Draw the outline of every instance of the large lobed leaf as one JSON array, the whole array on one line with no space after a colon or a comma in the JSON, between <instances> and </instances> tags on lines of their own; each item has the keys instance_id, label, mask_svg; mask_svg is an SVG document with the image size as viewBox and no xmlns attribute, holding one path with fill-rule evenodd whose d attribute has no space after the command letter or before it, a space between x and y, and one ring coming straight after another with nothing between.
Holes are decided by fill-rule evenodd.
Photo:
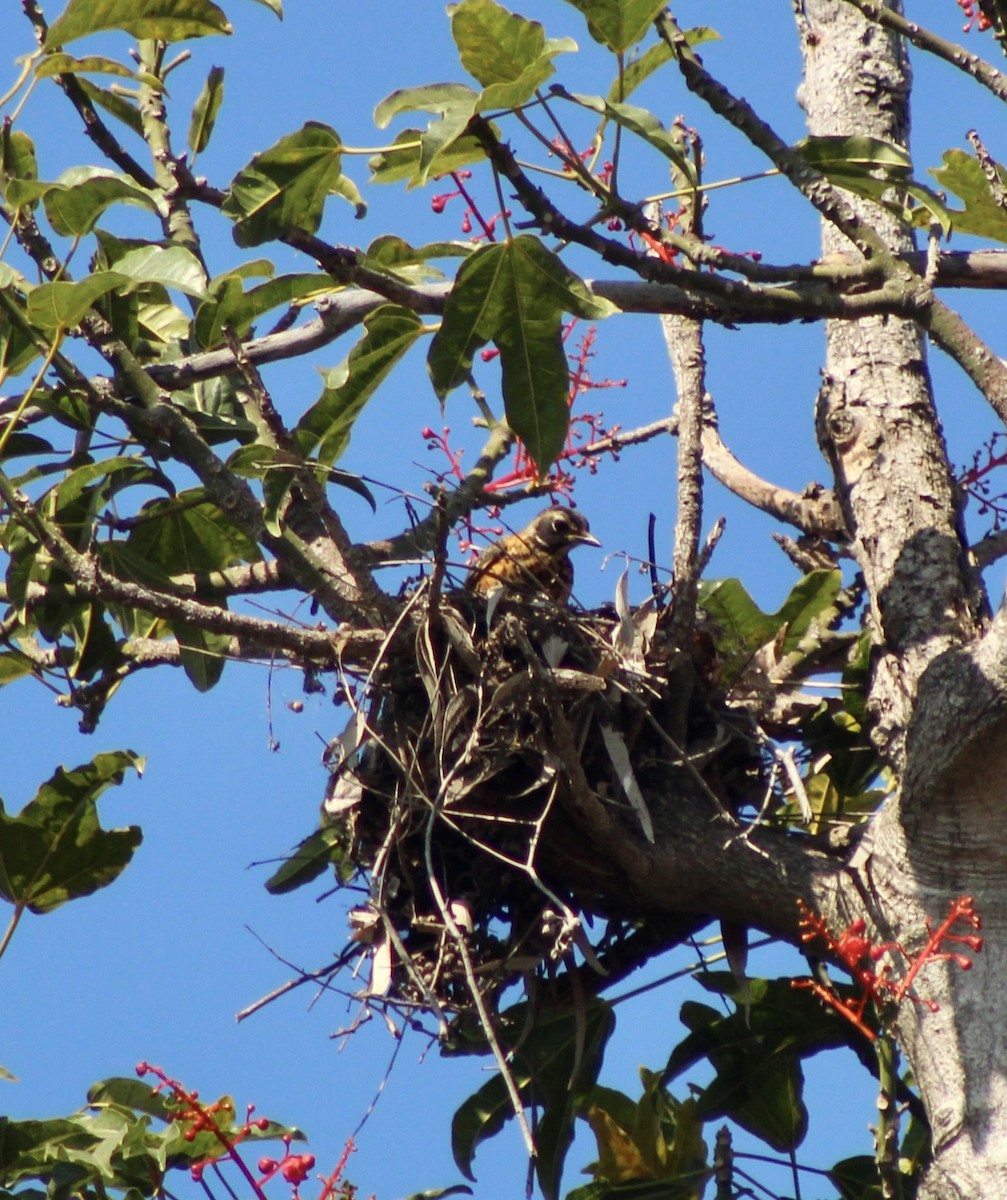
<instances>
[{"instance_id":1,"label":"large lobed leaf","mask_svg":"<svg viewBox=\"0 0 1007 1200\"><path fill-rule=\"evenodd\" d=\"M953 149L944 152L942 167L930 170L940 187L959 197L964 202L964 210L950 210L951 223L955 232L975 235L1007 243L1007 211L996 202L981 164L971 155L961 150ZM1002 186L1007 186L1007 171L997 163L996 169Z\"/></svg>"},{"instance_id":2,"label":"large lobed leaf","mask_svg":"<svg viewBox=\"0 0 1007 1200\"><path fill-rule=\"evenodd\" d=\"M322 123L309 121L299 130L282 138L267 150L255 156L231 183L221 210L235 222L234 239L242 247L259 245L295 230L314 235L320 226L325 203L329 195L339 195L354 205L358 217L364 214L366 207L354 183L342 173L342 142L335 130Z\"/></svg>"},{"instance_id":3,"label":"large lobed leaf","mask_svg":"<svg viewBox=\"0 0 1007 1200\"><path fill-rule=\"evenodd\" d=\"M567 0L585 16L591 37L615 53L624 53L645 37L654 19L665 6L665 0Z\"/></svg>"},{"instance_id":4,"label":"large lobed leaf","mask_svg":"<svg viewBox=\"0 0 1007 1200\"><path fill-rule=\"evenodd\" d=\"M93 761L70 770L60 767L17 816L7 815L0 804L0 895L14 905L44 914L75 898L88 895L112 882L125 868L143 837L138 826L112 830L101 829L95 802L108 787L122 782L126 769L142 770L144 760L129 750L98 754Z\"/></svg>"},{"instance_id":5,"label":"large lobed leaf","mask_svg":"<svg viewBox=\"0 0 1007 1200\"><path fill-rule=\"evenodd\" d=\"M92 34L110 30L121 30L137 38L146 38L172 42L215 34L230 34L233 30L223 11L210 0L70 0L62 15L49 27L44 48L51 49Z\"/></svg>"},{"instance_id":6,"label":"large lobed leaf","mask_svg":"<svg viewBox=\"0 0 1007 1200\"><path fill-rule=\"evenodd\" d=\"M500 350L505 410L508 422L544 473L561 452L568 427L569 373L562 337L562 324L564 312L594 320L606 316L613 308L590 292L586 285L537 239L528 235L478 248L461 267L445 309L442 325L431 347L427 362L435 389L441 398L468 378L475 353L490 341Z\"/></svg>"},{"instance_id":7,"label":"large lobed leaf","mask_svg":"<svg viewBox=\"0 0 1007 1200\"><path fill-rule=\"evenodd\" d=\"M551 61L556 54L577 49L572 39L547 39L540 23L510 12L492 0L463 0L452 8L452 31L463 65L484 89L475 107L478 112L516 107L532 99L536 91L555 71Z\"/></svg>"}]
</instances>

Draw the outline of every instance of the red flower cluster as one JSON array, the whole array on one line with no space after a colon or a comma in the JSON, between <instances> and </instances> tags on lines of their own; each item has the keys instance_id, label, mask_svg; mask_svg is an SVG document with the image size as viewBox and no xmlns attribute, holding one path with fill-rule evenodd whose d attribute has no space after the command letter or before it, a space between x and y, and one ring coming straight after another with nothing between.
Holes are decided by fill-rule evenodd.
<instances>
[{"instance_id":1,"label":"red flower cluster","mask_svg":"<svg viewBox=\"0 0 1007 1200\"><path fill-rule=\"evenodd\" d=\"M984 32L991 28L992 23L986 15L976 11L976 0L956 0L956 2L968 19L963 28L963 32L970 32L974 24L980 32Z\"/></svg>"},{"instance_id":2,"label":"red flower cluster","mask_svg":"<svg viewBox=\"0 0 1007 1200\"><path fill-rule=\"evenodd\" d=\"M258 1200L267 1200L263 1187L278 1173L291 1187L294 1200L299 1200L298 1188L308 1177L316 1164L314 1154L291 1154L291 1136L283 1136L284 1154L280 1161L264 1155L256 1164L261 1177L256 1179L238 1152L238 1145L254 1131L264 1132L271 1123L265 1118L253 1119L254 1106L247 1107L245 1123L231 1127L227 1118L233 1115L233 1105L226 1098L211 1104L204 1104L196 1091L189 1091L180 1082L169 1077L161 1068L142 1062L136 1066L137 1076L154 1075L159 1081L152 1092L170 1092L173 1121L183 1128L182 1137L192 1143L200 1133L209 1132L223 1149L223 1154L209 1154L190 1168L193 1180L200 1181L206 1168L222 1157L231 1160L243 1176ZM317 1200L354 1200L356 1187L340 1179L348 1158L355 1148L352 1138L348 1141L334 1171L327 1177L318 1177L322 1187ZM221 1113L225 1119L221 1123L215 1118Z\"/></svg>"},{"instance_id":3,"label":"red flower cluster","mask_svg":"<svg viewBox=\"0 0 1007 1200\"><path fill-rule=\"evenodd\" d=\"M950 961L963 970L971 969L972 959L965 954L945 947L950 944L964 945L975 955L982 950L983 940L977 933L953 932L953 926L963 923L975 931L981 929L981 918L975 909L973 897L963 896L952 902L947 916L935 930L929 918L926 923L928 940L918 954L910 956L899 943L874 943L866 935L866 923L858 918L837 936L831 933L824 920L800 901L802 940L805 944L816 942L851 975L858 993L851 1001L814 979L793 980L793 987L808 989L849 1021L870 1040L875 1041L878 1035L863 1020L869 1003L879 1007L908 998L936 1012L937 1003L916 996L911 989L921 969L931 962ZM907 968L899 978L893 977L895 955L900 956Z\"/></svg>"}]
</instances>

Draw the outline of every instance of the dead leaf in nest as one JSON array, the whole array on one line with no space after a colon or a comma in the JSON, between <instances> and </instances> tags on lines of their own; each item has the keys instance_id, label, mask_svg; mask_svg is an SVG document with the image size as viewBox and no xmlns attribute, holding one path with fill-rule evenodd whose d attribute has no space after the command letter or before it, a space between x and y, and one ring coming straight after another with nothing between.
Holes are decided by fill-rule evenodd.
<instances>
[{"instance_id":1,"label":"dead leaf in nest","mask_svg":"<svg viewBox=\"0 0 1007 1200\"><path fill-rule=\"evenodd\" d=\"M556 668L551 673L551 677L558 688L567 691L604 691L607 685L605 679L593 674L570 668Z\"/></svg>"},{"instance_id":2,"label":"dead leaf in nest","mask_svg":"<svg viewBox=\"0 0 1007 1200\"><path fill-rule=\"evenodd\" d=\"M628 749L622 736L610 726L601 723L600 727L605 747L616 771L620 785L628 801L636 813L645 837L653 844L655 840L653 825L648 806L634 775Z\"/></svg>"},{"instance_id":3,"label":"dead leaf in nest","mask_svg":"<svg viewBox=\"0 0 1007 1200\"><path fill-rule=\"evenodd\" d=\"M551 668L555 668L559 665L569 646L568 641L555 634L550 634L542 644L542 654L547 665Z\"/></svg>"},{"instance_id":4,"label":"dead leaf in nest","mask_svg":"<svg viewBox=\"0 0 1007 1200\"><path fill-rule=\"evenodd\" d=\"M322 806L323 812L330 816L339 814L359 803L363 796L363 786L352 770L367 740L367 717L362 709L357 709L344 731L328 744L323 755L323 763L329 768L330 774Z\"/></svg>"},{"instance_id":5,"label":"dead leaf in nest","mask_svg":"<svg viewBox=\"0 0 1007 1200\"><path fill-rule=\"evenodd\" d=\"M356 775L350 770L345 770L338 774L331 776L326 788L322 806L323 812L329 816L335 816L359 804L363 797L363 787Z\"/></svg>"},{"instance_id":6,"label":"dead leaf in nest","mask_svg":"<svg viewBox=\"0 0 1007 1200\"><path fill-rule=\"evenodd\" d=\"M387 938L383 938L380 942L376 943L372 951L372 966L369 992L373 995L386 995L390 990L392 984L393 968L392 946Z\"/></svg>"},{"instance_id":7,"label":"dead leaf in nest","mask_svg":"<svg viewBox=\"0 0 1007 1200\"><path fill-rule=\"evenodd\" d=\"M352 908L347 914L347 920L351 931L349 937L351 941L363 944L369 944L374 941L380 922L379 914L373 909L366 906Z\"/></svg>"},{"instance_id":8,"label":"dead leaf in nest","mask_svg":"<svg viewBox=\"0 0 1007 1200\"><path fill-rule=\"evenodd\" d=\"M455 611L449 607L445 606L439 610L439 614L452 647L458 655L467 670L476 676L481 672L481 661L470 633Z\"/></svg>"},{"instance_id":9,"label":"dead leaf in nest","mask_svg":"<svg viewBox=\"0 0 1007 1200\"><path fill-rule=\"evenodd\" d=\"M447 908L451 919L459 930L470 935L474 932L474 924L471 906L467 901L457 899L448 902Z\"/></svg>"},{"instance_id":10,"label":"dead leaf in nest","mask_svg":"<svg viewBox=\"0 0 1007 1200\"><path fill-rule=\"evenodd\" d=\"M496 687L490 700L489 709L500 709L505 707L532 684L532 676L530 671L526 669L509 676Z\"/></svg>"},{"instance_id":11,"label":"dead leaf in nest","mask_svg":"<svg viewBox=\"0 0 1007 1200\"><path fill-rule=\"evenodd\" d=\"M466 685L453 694L445 707L440 742L441 753L454 754L460 753L462 746L469 736L478 710L478 692L474 686Z\"/></svg>"},{"instance_id":12,"label":"dead leaf in nest","mask_svg":"<svg viewBox=\"0 0 1007 1200\"><path fill-rule=\"evenodd\" d=\"M647 674L647 656L656 631L658 615L656 598L651 596L634 611L630 606L628 598L628 587L629 567L619 577L615 594L615 606L619 621L612 631L611 643L622 667L638 674Z\"/></svg>"}]
</instances>

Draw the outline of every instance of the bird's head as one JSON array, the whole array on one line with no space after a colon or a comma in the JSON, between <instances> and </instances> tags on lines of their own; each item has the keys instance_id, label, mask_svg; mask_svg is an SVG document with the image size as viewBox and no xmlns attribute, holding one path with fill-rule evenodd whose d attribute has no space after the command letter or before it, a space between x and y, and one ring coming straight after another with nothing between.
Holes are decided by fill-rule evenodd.
<instances>
[{"instance_id":1,"label":"bird's head","mask_svg":"<svg viewBox=\"0 0 1007 1200\"><path fill-rule=\"evenodd\" d=\"M590 531L588 521L579 511L559 506L555 506L544 510L537 515L522 534L526 540L537 542L553 553L565 553L579 545L590 545L598 547L602 544Z\"/></svg>"}]
</instances>

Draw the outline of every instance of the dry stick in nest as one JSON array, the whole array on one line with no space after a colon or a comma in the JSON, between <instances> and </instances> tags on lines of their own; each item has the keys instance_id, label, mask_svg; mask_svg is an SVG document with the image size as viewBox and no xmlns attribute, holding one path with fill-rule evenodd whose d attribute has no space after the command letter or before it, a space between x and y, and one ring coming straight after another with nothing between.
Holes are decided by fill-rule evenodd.
<instances>
[{"instance_id":1,"label":"dry stick in nest","mask_svg":"<svg viewBox=\"0 0 1007 1200\"><path fill-rule=\"evenodd\" d=\"M445 799L450 781L473 749L476 730L475 726L466 744L465 750L442 781L438 794L429 812L424 833L424 855L427 872L427 880L445 926L455 945L462 963L466 983L484 1033L504 1082L529 1158L536 1159L537 1151L533 1134L524 1111L524 1106L516 1080L493 1025L492 1017L477 982L466 936L459 927L443 895L433 867L432 852L433 827Z\"/></svg>"},{"instance_id":2,"label":"dry stick in nest","mask_svg":"<svg viewBox=\"0 0 1007 1200\"><path fill-rule=\"evenodd\" d=\"M386 879L386 865L398 833L395 821L390 821L383 843L376 853L370 870L372 878L372 902L381 919L385 937L399 957L403 967L424 1003L437 1018L440 1032L446 1032L449 1022L436 995L417 970L387 910L383 897ZM422 584L409 598L382 642L361 688L361 695L366 695L371 688L376 673L385 661L389 648L417 605L421 602L428 590L428 584ZM369 720L365 720L365 730L360 740L368 739L373 741L394 765L400 777L408 782L416 766L415 760L410 764L405 762L388 742L379 728ZM347 687L343 692L355 715L360 711Z\"/></svg>"}]
</instances>

